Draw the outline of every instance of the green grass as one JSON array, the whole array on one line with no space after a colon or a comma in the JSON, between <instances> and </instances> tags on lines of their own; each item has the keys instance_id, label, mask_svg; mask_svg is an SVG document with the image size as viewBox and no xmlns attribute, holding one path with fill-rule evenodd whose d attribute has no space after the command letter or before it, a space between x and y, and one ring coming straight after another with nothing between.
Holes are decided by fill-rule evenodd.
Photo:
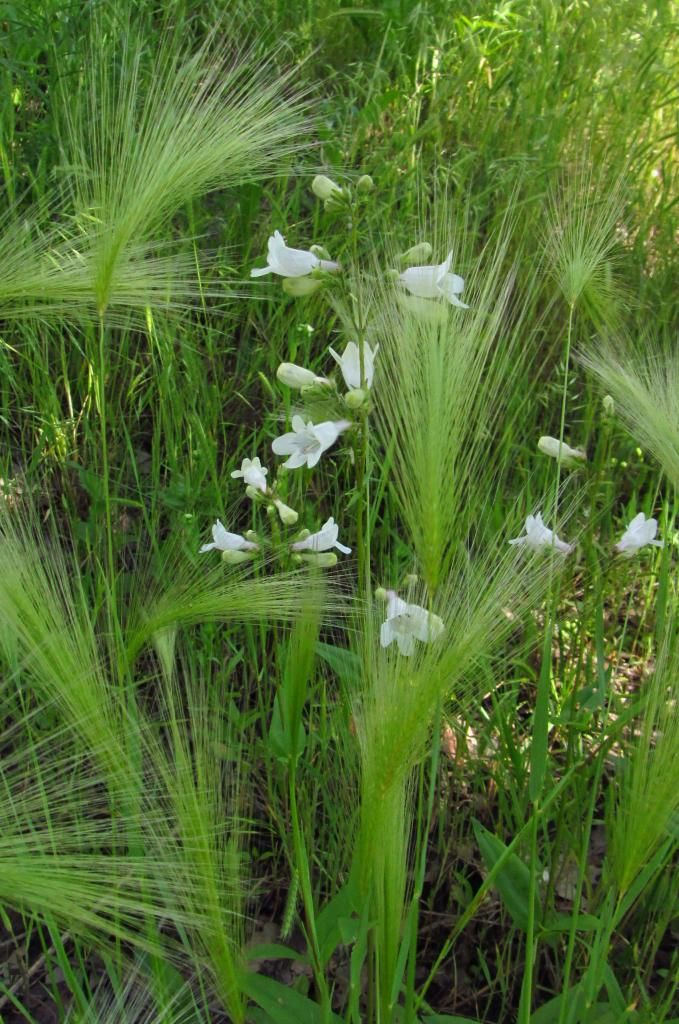
<instances>
[{"instance_id":1,"label":"green grass","mask_svg":"<svg viewBox=\"0 0 679 1024\"><path fill-rule=\"evenodd\" d=\"M676 31L671 4L548 2L230 4L205 0L86 6L53 2L0 9L0 477L0 939L9 967L0 973L0 1015L40 1021L40 1000L63 1022L428 1022L575 1024L676 1021L677 677L676 513L678 381L676 351ZM306 299L287 296L278 277L249 282L276 228L294 248L324 245L343 268ZM438 264L452 248L469 310L409 302L393 279L408 248L427 241ZM315 421L353 421L313 470L278 471L270 443L300 410ZM385 611L379 587L421 607L431 633L410 659L378 644ZM327 346L341 352L348 341L380 345L369 401L352 409ZM333 516L352 554L328 569L295 560L288 543ZM250 500L230 473L256 454L299 523L286 527L266 500ZM199 551L217 517L233 532L255 531L255 560L236 566ZM508 547L536 511L576 548L567 558ZM665 546L622 559L612 548L637 512L656 517ZM330 389L300 395L275 379L281 361L333 376ZM543 434L586 449L587 461L570 470L536 449ZM326 209L309 187L319 171L339 182L346 199ZM356 191L365 173L375 188Z\"/></svg>"}]
</instances>

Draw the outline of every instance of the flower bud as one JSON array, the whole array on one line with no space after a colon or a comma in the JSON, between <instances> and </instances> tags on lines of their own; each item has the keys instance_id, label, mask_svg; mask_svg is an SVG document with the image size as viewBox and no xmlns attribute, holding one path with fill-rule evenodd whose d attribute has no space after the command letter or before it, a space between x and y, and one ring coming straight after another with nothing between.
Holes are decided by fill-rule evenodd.
<instances>
[{"instance_id":1,"label":"flower bud","mask_svg":"<svg viewBox=\"0 0 679 1024\"><path fill-rule=\"evenodd\" d=\"M367 174L363 174L358 180L356 184L357 190L363 192L367 192L371 191L374 187L374 182L371 176Z\"/></svg>"},{"instance_id":2,"label":"flower bud","mask_svg":"<svg viewBox=\"0 0 679 1024\"><path fill-rule=\"evenodd\" d=\"M262 493L260 489L255 487L252 485L247 485L245 491L247 497L254 501L256 501L262 498Z\"/></svg>"},{"instance_id":3,"label":"flower bud","mask_svg":"<svg viewBox=\"0 0 679 1024\"><path fill-rule=\"evenodd\" d=\"M283 363L279 365L276 373L277 379L282 383L292 388L301 388L305 386L313 385L324 378L319 378L310 370L292 363Z\"/></svg>"},{"instance_id":4,"label":"flower bud","mask_svg":"<svg viewBox=\"0 0 679 1024\"><path fill-rule=\"evenodd\" d=\"M331 179L324 175L316 175L312 181L311 188L314 194L320 199L326 201L343 195L342 189Z\"/></svg>"},{"instance_id":5,"label":"flower bud","mask_svg":"<svg viewBox=\"0 0 679 1024\"><path fill-rule=\"evenodd\" d=\"M614 400L611 395L608 394L603 397L602 403L605 414L609 416L615 416L615 404Z\"/></svg>"},{"instance_id":6,"label":"flower bud","mask_svg":"<svg viewBox=\"0 0 679 1024\"><path fill-rule=\"evenodd\" d=\"M255 531L251 530L248 530L244 532L245 539L251 542L257 543L259 539Z\"/></svg>"},{"instance_id":7,"label":"flower bud","mask_svg":"<svg viewBox=\"0 0 679 1024\"><path fill-rule=\"evenodd\" d=\"M222 560L228 564L233 565L241 564L250 560L254 557L253 553L246 551L229 549L222 552Z\"/></svg>"},{"instance_id":8,"label":"flower bud","mask_svg":"<svg viewBox=\"0 0 679 1024\"><path fill-rule=\"evenodd\" d=\"M323 282L322 278L318 278L306 276L305 277L289 278L285 278L282 283L282 287L285 293L293 297L304 297L313 294L323 286Z\"/></svg>"},{"instance_id":9,"label":"flower bud","mask_svg":"<svg viewBox=\"0 0 679 1024\"><path fill-rule=\"evenodd\" d=\"M387 601L387 592L384 587L380 587L375 590L375 599L382 601Z\"/></svg>"},{"instance_id":10,"label":"flower bud","mask_svg":"<svg viewBox=\"0 0 679 1024\"><path fill-rule=\"evenodd\" d=\"M560 459L562 465L566 468L573 467L579 461L586 461L587 456L584 450L572 448L564 442L560 442L557 438L546 436L539 437L537 448L544 454L556 459Z\"/></svg>"},{"instance_id":11,"label":"flower bud","mask_svg":"<svg viewBox=\"0 0 679 1024\"><path fill-rule=\"evenodd\" d=\"M318 567L325 568L334 567L337 563L337 555L332 552L320 552L316 553L306 553L297 555L294 560Z\"/></svg>"},{"instance_id":12,"label":"flower bud","mask_svg":"<svg viewBox=\"0 0 679 1024\"><path fill-rule=\"evenodd\" d=\"M368 394L366 391L357 388L350 391L345 394L344 399L346 404L350 409L355 410L363 406L368 399Z\"/></svg>"},{"instance_id":13,"label":"flower bud","mask_svg":"<svg viewBox=\"0 0 679 1024\"><path fill-rule=\"evenodd\" d=\"M298 514L295 510L288 506L279 499L274 499L273 503L277 510L283 524L289 526L294 525L298 519Z\"/></svg>"},{"instance_id":14,"label":"flower bud","mask_svg":"<svg viewBox=\"0 0 679 1024\"><path fill-rule=\"evenodd\" d=\"M417 584L419 580L418 574L411 573L406 575L404 581L407 586L413 586Z\"/></svg>"},{"instance_id":15,"label":"flower bud","mask_svg":"<svg viewBox=\"0 0 679 1024\"><path fill-rule=\"evenodd\" d=\"M431 257L433 250L431 244L427 242L421 242L411 247L399 256L401 262L407 265L414 265L425 264Z\"/></svg>"},{"instance_id":16,"label":"flower bud","mask_svg":"<svg viewBox=\"0 0 679 1024\"><path fill-rule=\"evenodd\" d=\"M319 259L326 261L330 261L330 255L326 248L317 244L313 244L310 248L311 253Z\"/></svg>"}]
</instances>

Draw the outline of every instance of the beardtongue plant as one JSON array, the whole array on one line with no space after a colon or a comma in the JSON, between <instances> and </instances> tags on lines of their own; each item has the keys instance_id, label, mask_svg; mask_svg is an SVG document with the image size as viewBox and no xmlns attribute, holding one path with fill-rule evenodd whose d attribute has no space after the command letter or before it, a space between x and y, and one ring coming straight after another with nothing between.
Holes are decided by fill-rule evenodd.
<instances>
[{"instance_id":1,"label":"beardtongue plant","mask_svg":"<svg viewBox=\"0 0 679 1024\"><path fill-rule=\"evenodd\" d=\"M557 461L554 503L545 502L550 530L537 510L525 518L525 532L516 538L479 528L477 511L491 503L500 458L491 440L527 351L524 340L529 313L513 295L511 322L507 316L510 290L502 276L503 240L483 254L469 304L460 301L466 282L452 270L452 251L438 264L430 243L419 243L391 261L399 269L360 264L362 216L373 183L365 176L352 188L318 176L312 190L341 228L332 249L335 261L323 247L290 248L278 227L269 239L267 267L252 269L252 276L277 275L287 296L325 300L340 327L341 341L327 346L327 361L318 370L283 360L275 373L291 404L288 428L271 440L271 454L283 460L274 473L253 452L231 476L244 481L246 497L269 513L271 532L229 533L218 520L203 551L220 550L226 563L258 563L270 554L312 572L334 569L340 555L354 580L356 611L345 645L319 644L320 615L316 607L292 631L272 714L268 744L284 768L292 842L287 843L292 881L286 918L295 911L299 893L317 1004L297 1002L295 1012L312 1020L334 1020L328 964L338 944L350 945L352 981L345 1019L384 1024L427 1020L425 997L433 976L416 985L420 910L434 810L443 704L467 710L482 700L478 671L508 634L515 614L534 607L548 589L550 609L556 607L556 576L570 564L575 547L556 535L561 468L581 466L587 455L563 442L565 401L559 438L542 437L537 448ZM355 816L345 824L345 870L335 886L318 886L298 803L307 737L319 729L311 699L318 651L336 673L342 705L350 707L357 757L339 754L338 775L359 798ZM528 971L521 1002L521 1020L528 1022L539 918L537 909L537 832L556 791L546 787L549 670L544 668L533 718L528 817L511 846L530 835L530 871L503 844L499 850L480 826L477 836L489 873L478 900L507 865L520 875L529 909L520 924L526 935ZM389 487L399 516L396 528L417 572L393 572L398 560L386 556L384 539L373 543L381 497ZM326 488L324 519L313 509L287 505L291 487L298 498L331 460L353 479L348 496ZM636 517L616 548L627 556L655 540L656 522ZM250 979L245 991L276 1020L274 1006ZM291 996L270 979L271 995L289 1015ZM551 665L551 623L545 634L543 666Z\"/></svg>"}]
</instances>

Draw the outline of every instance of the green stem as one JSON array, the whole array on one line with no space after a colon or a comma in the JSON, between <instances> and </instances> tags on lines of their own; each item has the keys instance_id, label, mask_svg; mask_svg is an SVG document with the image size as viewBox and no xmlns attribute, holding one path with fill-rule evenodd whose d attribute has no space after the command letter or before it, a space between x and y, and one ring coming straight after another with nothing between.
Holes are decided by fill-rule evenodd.
<instances>
[{"instance_id":1,"label":"green stem","mask_svg":"<svg viewBox=\"0 0 679 1024\"><path fill-rule=\"evenodd\" d=\"M300 823L296 795L296 764L293 760L289 767L288 776L288 785L294 854L300 882L308 940L315 982L319 993L324 1021L330 1019L330 997L323 971L315 924L315 911L306 846Z\"/></svg>"},{"instance_id":2,"label":"green stem","mask_svg":"<svg viewBox=\"0 0 679 1024\"><path fill-rule=\"evenodd\" d=\"M102 476L105 516L108 579L107 589L109 593L111 614L115 611L115 570L111 505L109 471L109 458L107 432L107 408L105 380L106 376L106 356L105 343L106 337L103 314L99 318L98 345L98 370L96 384L97 405L100 419L101 435Z\"/></svg>"},{"instance_id":3,"label":"green stem","mask_svg":"<svg viewBox=\"0 0 679 1024\"><path fill-rule=\"evenodd\" d=\"M580 911L582 892L588 862L589 850L589 843L597 797L599 793L599 786L606 750L602 747L597 760L597 766L594 777L591 783L591 793L581 850L576 888L571 914L571 921L561 989L562 995L558 1024L566 1024L570 1001L567 997L570 981L577 929L577 922Z\"/></svg>"},{"instance_id":4,"label":"green stem","mask_svg":"<svg viewBox=\"0 0 679 1024\"><path fill-rule=\"evenodd\" d=\"M537 844L539 805L537 799L533 805L530 834L530 874L528 904L528 917L526 939L526 952L522 990L517 1024L530 1024L532 996L533 977L537 946L535 939L535 915L537 884Z\"/></svg>"},{"instance_id":5,"label":"green stem","mask_svg":"<svg viewBox=\"0 0 679 1024\"><path fill-rule=\"evenodd\" d=\"M558 509L559 490L561 479L562 451L565 429L565 421L568 391L568 382L574 311L574 305L570 304L569 309L565 356L564 381L562 394L561 407L559 441L559 449L557 461L557 468L554 498L553 519L553 527L556 531L556 520Z\"/></svg>"}]
</instances>

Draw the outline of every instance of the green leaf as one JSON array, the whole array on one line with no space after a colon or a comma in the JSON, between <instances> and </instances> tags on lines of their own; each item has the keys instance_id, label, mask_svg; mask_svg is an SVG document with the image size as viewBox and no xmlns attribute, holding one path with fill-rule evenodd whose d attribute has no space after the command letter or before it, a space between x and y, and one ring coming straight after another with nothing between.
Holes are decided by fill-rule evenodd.
<instances>
[{"instance_id":1,"label":"green leaf","mask_svg":"<svg viewBox=\"0 0 679 1024\"><path fill-rule=\"evenodd\" d=\"M305 961L306 957L298 951L284 945L276 943L260 943L248 948L246 952L248 961L286 959L292 960Z\"/></svg>"},{"instance_id":2,"label":"green leaf","mask_svg":"<svg viewBox=\"0 0 679 1024\"><path fill-rule=\"evenodd\" d=\"M423 1024L483 1024L479 1020L465 1017L440 1014L433 1015L429 1015L421 1018Z\"/></svg>"},{"instance_id":3,"label":"green leaf","mask_svg":"<svg viewBox=\"0 0 679 1024\"><path fill-rule=\"evenodd\" d=\"M295 738L293 738L291 731L292 726L288 727L284 723L284 715L282 709L285 703L285 698L280 692L275 695L268 737L269 746L275 756L285 761L295 759L300 756L306 746L306 733L303 722L298 719Z\"/></svg>"},{"instance_id":4,"label":"green leaf","mask_svg":"<svg viewBox=\"0 0 679 1024\"><path fill-rule=\"evenodd\" d=\"M354 909L353 888L348 881L323 908L317 916L315 924L322 965L327 963L338 945L355 941L358 929L358 920L353 914Z\"/></svg>"},{"instance_id":5,"label":"green leaf","mask_svg":"<svg viewBox=\"0 0 679 1024\"><path fill-rule=\"evenodd\" d=\"M549 715L549 698L551 687L551 662L552 623L550 622L546 630L544 641L540 674L538 681L536 703L534 712L530 756L529 796L532 802L536 801L542 792L546 771L548 751Z\"/></svg>"},{"instance_id":6,"label":"green leaf","mask_svg":"<svg viewBox=\"0 0 679 1024\"><path fill-rule=\"evenodd\" d=\"M544 923L544 932L568 932L572 925L572 915L564 914L554 914ZM581 931L593 931L598 929L600 925L600 920L595 916L588 914L581 914L577 916L576 925L576 930Z\"/></svg>"},{"instance_id":7,"label":"green leaf","mask_svg":"<svg viewBox=\"0 0 679 1024\"><path fill-rule=\"evenodd\" d=\"M529 914L530 871L527 865L515 854L511 852L497 874L494 883L515 925L524 931L527 930ZM499 859L506 854L507 848L501 839L490 832L474 818L473 828L482 856L488 868L492 869ZM535 920L540 921L540 907L536 896L535 905Z\"/></svg>"},{"instance_id":8,"label":"green leaf","mask_svg":"<svg viewBox=\"0 0 679 1024\"><path fill-rule=\"evenodd\" d=\"M361 664L360 659L356 653L347 649L319 641L316 645L316 651L320 658L327 663L332 670L343 682L353 685L361 678Z\"/></svg>"},{"instance_id":9,"label":"green leaf","mask_svg":"<svg viewBox=\"0 0 679 1024\"><path fill-rule=\"evenodd\" d=\"M341 1019L335 1014L331 1013L326 1018L320 1005L295 990L263 975L242 971L239 976L241 986L246 995L262 1009L270 1020L278 1024L332 1024L342 1024ZM260 1021L262 1015L257 1015Z\"/></svg>"}]
</instances>

